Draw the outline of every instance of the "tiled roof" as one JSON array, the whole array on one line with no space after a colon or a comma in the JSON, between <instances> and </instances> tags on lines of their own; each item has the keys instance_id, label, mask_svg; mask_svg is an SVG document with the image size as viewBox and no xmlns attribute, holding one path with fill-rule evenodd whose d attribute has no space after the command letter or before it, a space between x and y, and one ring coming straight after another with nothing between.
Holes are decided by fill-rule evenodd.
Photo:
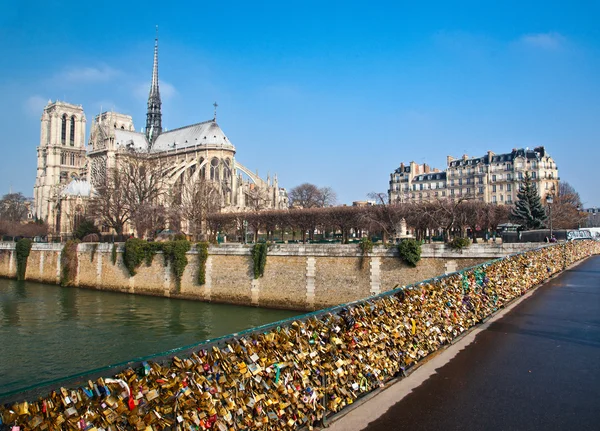
<instances>
[{"instance_id":1,"label":"tiled roof","mask_svg":"<svg viewBox=\"0 0 600 431\"><path fill-rule=\"evenodd\" d=\"M153 146L152 151L156 152L195 146L196 145L232 145L222 130L214 120L199 123L164 132L158 136Z\"/></svg>"},{"instance_id":2,"label":"tiled roof","mask_svg":"<svg viewBox=\"0 0 600 431\"><path fill-rule=\"evenodd\" d=\"M127 148L127 147L132 145L135 150L141 150L145 151L148 147L148 143L145 135L142 133L115 128L114 130L115 140L115 144L119 147Z\"/></svg>"}]
</instances>

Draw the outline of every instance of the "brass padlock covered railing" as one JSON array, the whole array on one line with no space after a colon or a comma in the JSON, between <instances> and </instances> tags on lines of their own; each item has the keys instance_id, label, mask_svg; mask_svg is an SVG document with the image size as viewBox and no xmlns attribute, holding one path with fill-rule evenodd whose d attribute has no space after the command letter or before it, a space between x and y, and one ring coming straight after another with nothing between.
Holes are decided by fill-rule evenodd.
<instances>
[{"instance_id":1,"label":"brass padlock covered railing","mask_svg":"<svg viewBox=\"0 0 600 431\"><path fill-rule=\"evenodd\" d=\"M600 244L592 241L577 241L545 247L485 263L462 271L403 287L369 298L267 325L183 348L38 386L19 393L5 394L1 399L0 416L3 426L18 426L20 430L84 430L95 431L140 430L283 430L308 429L394 378L531 288L580 259L600 252Z\"/></svg>"}]
</instances>

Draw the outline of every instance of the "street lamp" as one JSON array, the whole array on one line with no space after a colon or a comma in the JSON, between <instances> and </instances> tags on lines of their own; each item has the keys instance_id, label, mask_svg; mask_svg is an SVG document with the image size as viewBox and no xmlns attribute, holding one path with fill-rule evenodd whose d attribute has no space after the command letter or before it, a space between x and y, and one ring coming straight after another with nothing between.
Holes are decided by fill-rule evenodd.
<instances>
[{"instance_id":1,"label":"street lamp","mask_svg":"<svg viewBox=\"0 0 600 431\"><path fill-rule=\"evenodd\" d=\"M550 193L546 198L546 201L548 205L549 209L550 229L550 239L551 239L553 235L552 222L552 209L553 197Z\"/></svg>"},{"instance_id":2,"label":"street lamp","mask_svg":"<svg viewBox=\"0 0 600 431\"><path fill-rule=\"evenodd\" d=\"M581 205L577 205L577 213L578 229L582 228L581 227L580 225L581 223L581 213L580 215L581 209Z\"/></svg>"}]
</instances>

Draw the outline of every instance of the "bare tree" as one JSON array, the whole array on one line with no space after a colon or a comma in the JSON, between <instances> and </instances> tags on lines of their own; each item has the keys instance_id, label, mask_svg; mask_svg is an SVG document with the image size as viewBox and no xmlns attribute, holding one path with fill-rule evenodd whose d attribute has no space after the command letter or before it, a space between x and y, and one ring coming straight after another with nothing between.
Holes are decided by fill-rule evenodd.
<instances>
[{"instance_id":1,"label":"bare tree","mask_svg":"<svg viewBox=\"0 0 600 431\"><path fill-rule=\"evenodd\" d=\"M157 233L165 228L167 224L168 214L166 209L162 204L143 203L133 212L132 219L138 237L153 239Z\"/></svg>"},{"instance_id":2,"label":"bare tree","mask_svg":"<svg viewBox=\"0 0 600 431\"><path fill-rule=\"evenodd\" d=\"M397 237L399 227L401 220L406 217L405 206L397 204L388 204L387 193L372 192L368 194L368 198L375 201L376 205L369 207L359 215L361 224L365 224L370 231L376 231L381 232L383 243L387 242L389 238L393 238Z\"/></svg>"},{"instance_id":3,"label":"bare tree","mask_svg":"<svg viewBox=\"0 0 600 431\"><path fill-rule=\"evenodd\" d=\"M96 218L103 224L114 229L118 235L122 234L127 223L132 222L139 236L144 237L148 231L155 230L164 224L160 206L165 188L164 178L162 166L159 160L152 158L150 154L131 151L131 152L121 154L117 161L116 167L109 170L106 175L96 184L89 208L90 215ZM159 226L150 226L151 222L156 222Z\"/></svg>"},{"instance_id":4,"label":"bare tree","mask_svg":"<svg viewBox=\"0 0 600 431\"><path fill-rule=\"evenodd\" d=\"M298 208L319 208L334 205L337 200L337 195L331 187L326 187L318 188L316 185L308 183L304 183L291 189L288 194L290 206Z\"/></svg>"},{"instance_id":5,"label":"bare tree","mask_svg":"<svg viewBox=\"0 0 600 431\"><path fill-rule=\"evenodd\" d=\"M19 193L11 193L4 195L0 201L0 219L2 220L15 222L23 220L27 217L28 209L26 204L27 200L20 191Z\"/></svg>"},{"instance_id":6,"label":"bare tree","mask_svg":"<svg viewBox=\"0 0 600 431\"><path fill-rule=\"evenodd\" d=\"M319 188L319 192L318 207L325 207L332 206L336 205L337 201L337 193L330 187L325 187Z\"/></svg>"},{"instance_id":7,"label":"bare tree","mask_svg":"<svg viewBox=\"0 0 600 431\"><path fill-rule=\"evenodd\" d=\"M215 184L207 180L200 175L196 181L185 184L181 190L181 215L188 225L188 232L197 240L204 240L207 232L206 221L209 214L215 213L221 211L221 195Z\"/></svg>"},{"instance_id":8,"label":"bare tree","mask_svg":"<svg viewBox=\"0 0 600 431\"><path fill-rule=\"evenodd\" d=\"M118 235L122 235L126 224L131 219L131 208L129 204L126 188L128 185L127 178L119 168L111 168L101 180L96 183L94 192L90 201L89 210L90 215L99 221L99 223L115 230Z\"/></svg>"},{"instance_id":9,"label":"bare tree","mask_svg":"<svg viewBox=\"0 0 600 431\"><path fill-rule=\"evenodd\" d=\"M457 208L457 223L461 230L461 236L464 232L463 231L465 227L470 228L472 233L474 243L477 243L477 231L486 227L487 223L486 211L487 205L481 201L472 200L465 202Z\"/></svg>"},{"instance_id":10,"label":"bare tree","mask_svg":"<svg viewBox=\"0 0 600 431\"><path fill-rule=\"evenodd\" d=\"M554 229L571 229L576 228L585 221L585 214L581 213L582 206L579 194L568 182L564 182L560 181L558 189L558 193L555 193L554 200L552 204L552 221Z\"/></svg>"},{"instance_id":11,"label":"bare tree","mask_svg":"<svg viewBox=\"0 0 600 431\"><path fill-rule=\"evenodd\" d=\"M268 208L270 200L268 195L268 191L255 185L251 185L251 189L246 193L246 206L253 211L260 211Z\"/></svg>"}]
</instances>

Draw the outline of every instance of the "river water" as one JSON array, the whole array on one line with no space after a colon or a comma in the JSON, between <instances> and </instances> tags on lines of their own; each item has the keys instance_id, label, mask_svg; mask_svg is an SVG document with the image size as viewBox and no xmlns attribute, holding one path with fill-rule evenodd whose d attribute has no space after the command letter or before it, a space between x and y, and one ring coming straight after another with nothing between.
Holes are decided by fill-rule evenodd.
<instances>
[{"instance_id":1,"label":"river water","mask_svg":"<svg viewBox=\"0 0 600 431\"><path fill-rule=\"evenodd\" d=\"M50 380L192 344L252 327L294 316L299 312L217 304L72 288L64 288L55 285L0 279L0 394Z\"/></svg>"}]
</instances>

